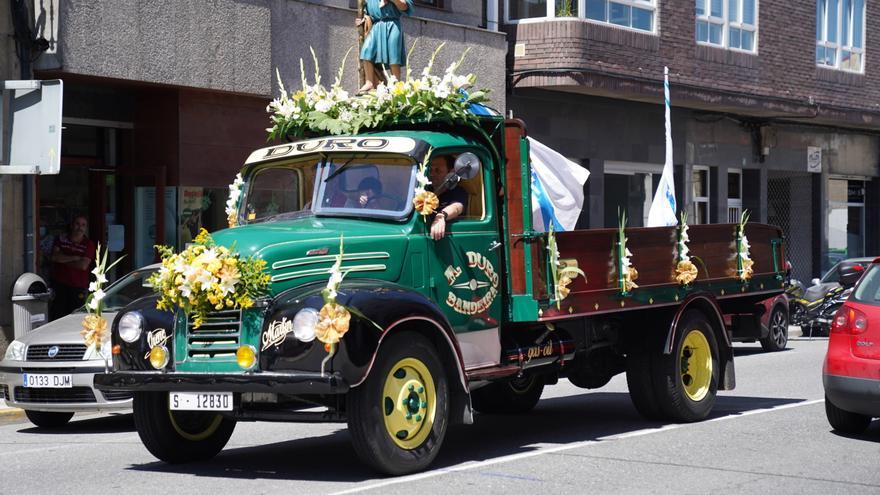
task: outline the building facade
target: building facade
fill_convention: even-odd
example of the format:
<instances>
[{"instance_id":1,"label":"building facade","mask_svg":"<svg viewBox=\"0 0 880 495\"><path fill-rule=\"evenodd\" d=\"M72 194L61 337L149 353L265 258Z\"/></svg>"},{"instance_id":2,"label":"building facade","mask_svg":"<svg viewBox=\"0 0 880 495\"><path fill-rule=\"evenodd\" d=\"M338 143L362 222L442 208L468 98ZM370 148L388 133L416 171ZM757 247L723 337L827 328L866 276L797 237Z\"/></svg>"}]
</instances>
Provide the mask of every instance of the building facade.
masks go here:
<instances>
[{"instance_id":1,"label":"building facade","mask_svg":"<svg viewBox=\"0 0 880 495\"><path fill-rule=\"evenodd\" d=\"M324 82L332 81L347 52L351 50L343 75L344 87L353 93L358 87L357 63L356 0L158 1L125 0L80 2L28 0L34 36L46 39L47 49L34 59L32 77L39 79L63 79L65 87L60 175L17 178L2 177L4 216L15 192L6 193L7 185L17 180L32 186L34 192L12 216L21 222L16 243L5 243L11 223L3 222L2 279L13 279L25 270L49 276L48 256L54 239L63 233L74 214L86 214L90 224L90 238L110 247L111 259L125 255L117 273L154 262L154 244L184 245L203 227L212 230L225 227L227 187L252 149L266 145L266 129L270 124L266 106L278 92L276 70L288 91L300 88L300 59L304 59L307 79L313 83L315 71L310 48L315 50ZM446 43L435 64L440 72L471 46L461 70L476 73L480 86L491 88L494 106L504 109L506 34L485 27L497 26L495 12L484 3L466 0L416 0L414 14L403 23L408 48L418 39L410 63L420 71L440 43ZM0 322L6 341L12 336L10 303L3 301ZM0 14L0 30L6 29L8 3ZM6 266L14 258L19 265Z\"/></svg>"},{"instance_id":2,"label":"building facade","mask_svg":"<svg viewBox=\"0 0 880 495\"><path fill-rule=\"evenodd\" d=\"M880 127L880 40L866 35L880 29L880 6L860 0L668 0L500 0L502 29L508 34L508 109L528 123L530 134L590 169L582 227L616 227L618 207L628 210L632 226L644 225L664 161L663 69L669 66L677 200L693 223L736 221L743 210L750 210L752 220L780 225L785 231L788 254L797 278L810 280L841 258L880 254L880 141L876 132Z\"/></svg>"}]
</instances>

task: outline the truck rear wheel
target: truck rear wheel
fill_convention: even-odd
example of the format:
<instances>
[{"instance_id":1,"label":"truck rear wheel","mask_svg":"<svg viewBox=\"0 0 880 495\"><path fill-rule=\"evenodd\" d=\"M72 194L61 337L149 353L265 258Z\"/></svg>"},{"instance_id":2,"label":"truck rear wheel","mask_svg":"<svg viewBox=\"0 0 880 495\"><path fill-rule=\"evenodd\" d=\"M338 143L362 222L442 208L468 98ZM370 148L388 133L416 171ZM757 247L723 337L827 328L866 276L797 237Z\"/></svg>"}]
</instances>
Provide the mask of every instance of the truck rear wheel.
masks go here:
<instances>
[{"instance_id":1,"label":"truck rear wheel","mask_svg":"<svg viewBox=\"0 0 880 495\"><path fill-rule=\"evenodd\" d=\"M471 393L473 408L482 413L511 414L525 413L533 409L540 399L544 386L544 379L542 375L536 374L530 374L507 381L490 384L476 390Z\"/></svg>"},{"instance_id":2,"label":"truck rear wheel","mask_svg":"<svg viewBox=\"0 0 880 495\"><path fill-rule=\"evenodd\" d=\"M660 409L665 416L673 421L692 422L704 419L711 411L716 398L719 375L719 364L718 351L714 333L711 326L703 314L697 311L688 311L684 315L675 331L675 338L671 354L659 354L654 357L655 395Z\"/></svg>"},{"instance_id":3,"label":"truck rear wheel","mask_svg":"<svg viewBox=\"0 0 880 495\"><path fill-rule=\"evenodd\" d=\"M652 375L652 355L650 351L645 349L639 349L628 352L626 360L626 377L630 398L640 415L649 420L660 420L664 418L655 394L654 379Z\"/></svg>"},{"instance_id":4,"label":"truck rear wheel","mask_svg":"<svg viewBox=\"0 0 880 495\"><path fill-rule=\"evenodd\" d=\"M235 421L215 413L188 411L170 411L168 403L168 394L163 392L139 392L134 395L133 405L135 425L141 440L150 453L162 461L173 464L211 459L217 455L227 443L235 427Z\"/></svg>"},{"instance_id":5,"label":"truck rear wheel","mask_svg":"<svg viewBox=\"0 0 880 495\"><path fill-rule=\"evenodd\" d=\"M406 474L424 469L434 460L444 440L448 425L449 407L449 390L443 367L435 349L426 338L416 333L404 332L390 337L380 348L373 368L365 382L348 393L348 425L355 451L361 460L378 471L392 475Z\"/></svg>"}]
</instances>

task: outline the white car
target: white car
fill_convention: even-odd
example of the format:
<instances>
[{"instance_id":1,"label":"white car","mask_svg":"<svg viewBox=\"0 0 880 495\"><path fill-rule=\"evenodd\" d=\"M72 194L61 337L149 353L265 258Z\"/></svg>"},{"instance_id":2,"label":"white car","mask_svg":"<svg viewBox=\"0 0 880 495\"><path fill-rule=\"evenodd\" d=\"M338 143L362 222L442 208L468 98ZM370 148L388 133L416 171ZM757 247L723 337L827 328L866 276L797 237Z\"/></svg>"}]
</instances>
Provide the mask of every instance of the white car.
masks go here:
<instances>
[{"instance_id":1,"label":"white car","mask_svg":"<svg viewBox=\"0 0 880 495\"><path fill-rule=\"evenodd\" d=\"M0 396L9 406L24 409L29 420L38 427L59 427L67 423L75 412L90 412L131 409L132 405L132 393L122 391L99 391L93 387L93 375L105 372L104 359L96 352L87 349L80 332L86 310L82 309L42 326L13 341L9 346L0 365ZM110 325L119 310L134 300L152 294L152 289L147 283L147 278L161 266L156 264L131 272L106 289L104 316ZM107 357L111 349L106 349Z\"/></svg>"}]
</instances>

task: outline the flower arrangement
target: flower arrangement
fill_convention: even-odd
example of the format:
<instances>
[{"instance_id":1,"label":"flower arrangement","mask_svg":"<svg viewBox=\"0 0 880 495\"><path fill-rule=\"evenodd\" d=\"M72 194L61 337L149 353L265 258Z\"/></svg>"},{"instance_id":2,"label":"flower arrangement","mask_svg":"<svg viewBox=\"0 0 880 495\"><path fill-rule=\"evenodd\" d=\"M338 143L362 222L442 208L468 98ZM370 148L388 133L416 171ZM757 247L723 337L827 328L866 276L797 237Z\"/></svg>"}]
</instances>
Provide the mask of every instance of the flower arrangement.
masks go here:
<instances>
[{"instance_id":1,"label":"flower arrangement","mask_svg":"<svg viewBox=\"0 0 880 495\"><path fill-rule=\"evenodd\" d=\"M416 175L417 184L413 201L415 210L422 215L424 221L428 215L433 213L439 205L439 199L435 193L426 189L426 186L431 184L427 174L432 148L428 149Z\"/></svg>"},{"instance_id":2,"label":"flower arrangement","mask_svg":"<svg viewBox=\"0 0 880 495\"><path fill-rule=\"evenodd\" d=\"M266 293L270 278L265 272L266 261L252 257L244 259L226 247L216 245L206 229L201 229L193 244L176 255L170 246L156 246L162 259L162 267L148 279L159 296L156 309L165 310L178 307L188 315L193 315L194 327L198 328L203 324L207 314L212 311L226 309L245 309L253 306L255 299Z\"/></svg>"},{"instance_id":3,"label":"flower arrangement","mask_svg":"<svg viewBox=\"0 0 880 495\"><path fill-rule=\"evenodd\" d=\"M570 291L568 287L578 275L583 276L585 281L587 280L586 274L581 270L572 266L562 266L553 228L552 222L549 227L547 241L547 248L550 254L550 265L551 273L554 289L554 298L556 299L557 309L561 309L561 301L569 295Z\"/></svg>"},{"instance_id":4,"label":"flower arrangement","mask_svg":"<svg viewBox=\"0 0 880 495\"><path fill-rule=\"evenodd\" d=\"M688 285L696 279L698 275L698 270L695 264L691 260L687 243L689 242L687 218L687 213L683 211L680 215L680 221L677 230L677 262L675 272L675 280L682 285Z\"/></svg>"},{"instance_id":5,"label":"flower arrangement","mask_svg":"<svg viewBox=\"0 0 880 495\"><path fill-rule=\"evenodd\" d=\"M625 235L625 227L627 222L626 211L622 212L618 211L619 220L618 239L618 248L619 270L618 280L621 291L625 294L638 287L635 281L638 277L638 272L632 264L630 259L633 255L631 251L626 247L627 238Z\"/></svg>"},{"instance_id":6,"label":"flower arrangement","mask_svg":"<svg viewBox=\"0 0 880 495\"><path fill-rule=\"evenodd\" d=\"M740 280L744 282L749 280L752 276L754 270L753 266L754 262L750 257L750 245L745 234L745 227L749 218L749 212L746 210L741 213L740 219L735 228L736 248L737 275Z\"/></svg>"},{"instance_id":7,"label":"flower arrangement","mask_svg":"<svg viewBox=\"0 0 880 495\"><path fill-rule=\"evenodd\" d=\"M345 334L349 331L352 314L370 323L381 331L381 327L355 308L341 304L337 302L338 291L343 280L347 273L341 270L343 255L343 238L340 236L340 247L335 262L330 269L330 275L327 285L321 292L324 304L319 311L318 320L315 329L315 335L318 340L323 343L328 354L321 363L321 373L323 377L326 364L336 352L336 346Z\"/></svg>"},{"instance_id":8,"label":"flower arrangement","mask_svg":"<svg viewBox=\"0 0 880 495\"><path fill-rule=\"evenodd\" d=\"M238 216L239 204L241 197L242 191L241 189L244 184L243 178L239 172L233 181L229 186L229 197L226 204L225 212L227 215L228 224L230 228L235 227L238 223Z\"/></svg>"},{"instance_id":9,"label":"flower arrangement","mask_svg":"<svg viewBox=\"0 0 880 495\"><path fill-rule=\"evenodd\" d=\"M392 75L386 73L386 81L378 85L375 90L362 95L351 95L341 87L347 53L332 85L328 89L321 85L321 78L315 51L311 50L315 67L314 84L308 84L302 59L300 61L301 89L288 95L276 69L281 96L268 105L272 127L268 128L269 139L285 138L289 135L302 136L307 133L328 133L333 135L354 134L363 129L377 129L402 120L440 117L447 121L472 122L478 118L468 111L469 105L487 101L487 91L466 92L475 84L476 79L473 74L463 75L456 74L467 52L456 62L448 66L442 78L432 74L434 59L445 44L441 44L434 52L420 78L412 78L408 67L404 81L398 80Z\"/></svg>"},{"instance_id":10,"label":"flower arrangement","mask_svg":"<svg viewBox=\"0 0 880 495\"><path fill-rule=\"evenodd\" d=\"M105 294L102 286L107 282L106 273L110 269L124 257L120 257L109 266L107 266L108 251L105 247L102 254L100 242L96 249L95 268L90 272L95 276L95 280L89 284L89 294L86 304L87 314L83 319L81 332L85 345L92 349L104 358L106 365L108 357L105 352L104 344L109 342L110 336L108 331L108 323L102 315Z\"/></svg>"}]
</instances>

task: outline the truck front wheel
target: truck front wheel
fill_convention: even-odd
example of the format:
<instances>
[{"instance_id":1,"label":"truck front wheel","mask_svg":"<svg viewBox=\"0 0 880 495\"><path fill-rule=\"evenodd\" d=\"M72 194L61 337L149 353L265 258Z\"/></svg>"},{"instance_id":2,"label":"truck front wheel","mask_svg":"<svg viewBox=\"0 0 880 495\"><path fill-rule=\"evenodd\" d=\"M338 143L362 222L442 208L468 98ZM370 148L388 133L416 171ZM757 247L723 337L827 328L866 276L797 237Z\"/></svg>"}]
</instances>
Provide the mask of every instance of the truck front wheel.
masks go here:
<instances>
[{"instance_id":1,"label":"truck front wheel","mask_svg":"<svg viewBox=\"0 0 880 495\"><path fill-rule=\"evenodd\" d=\"M143 444L154 456L163 461L173 464L211 459L224 448L234 430L235 421L215 413L187 411L170 411L168 403L168 394L161 392L139 392L134 395L133 406L135 425Z\"/></svg>"},{"instance_id":2,"label":"truck front wheel","mask_svg":"<svg viewBox=\"0 0 880 495\"><path fill-rule=\"evenodd\" d=\"M435 349L426 338L416 333L406 332L391 336L380 348L374 366L366 380L348 393L348 425L354 448L360 459L378 471L392 475L405 474L425 469L435 458L444 440L448 424L449 390L443 367Z\"/></svg>"},{"instance_id":3,"label":"truck front wheel","mask_svg":"<svg viewBox=\"0 0 880 495\"><path fill-rule=\"evenodd\" d=\"M702 420L711 412L716 396L719 377L719 364L718 351L714 333L711 326L701 312L688 310L683 316L675 332L674 345L670 354L661 354L653 360L655 375L655 396L659 407L666 417L674 421L691 422Z\"/></svg>"}]
</instances>

